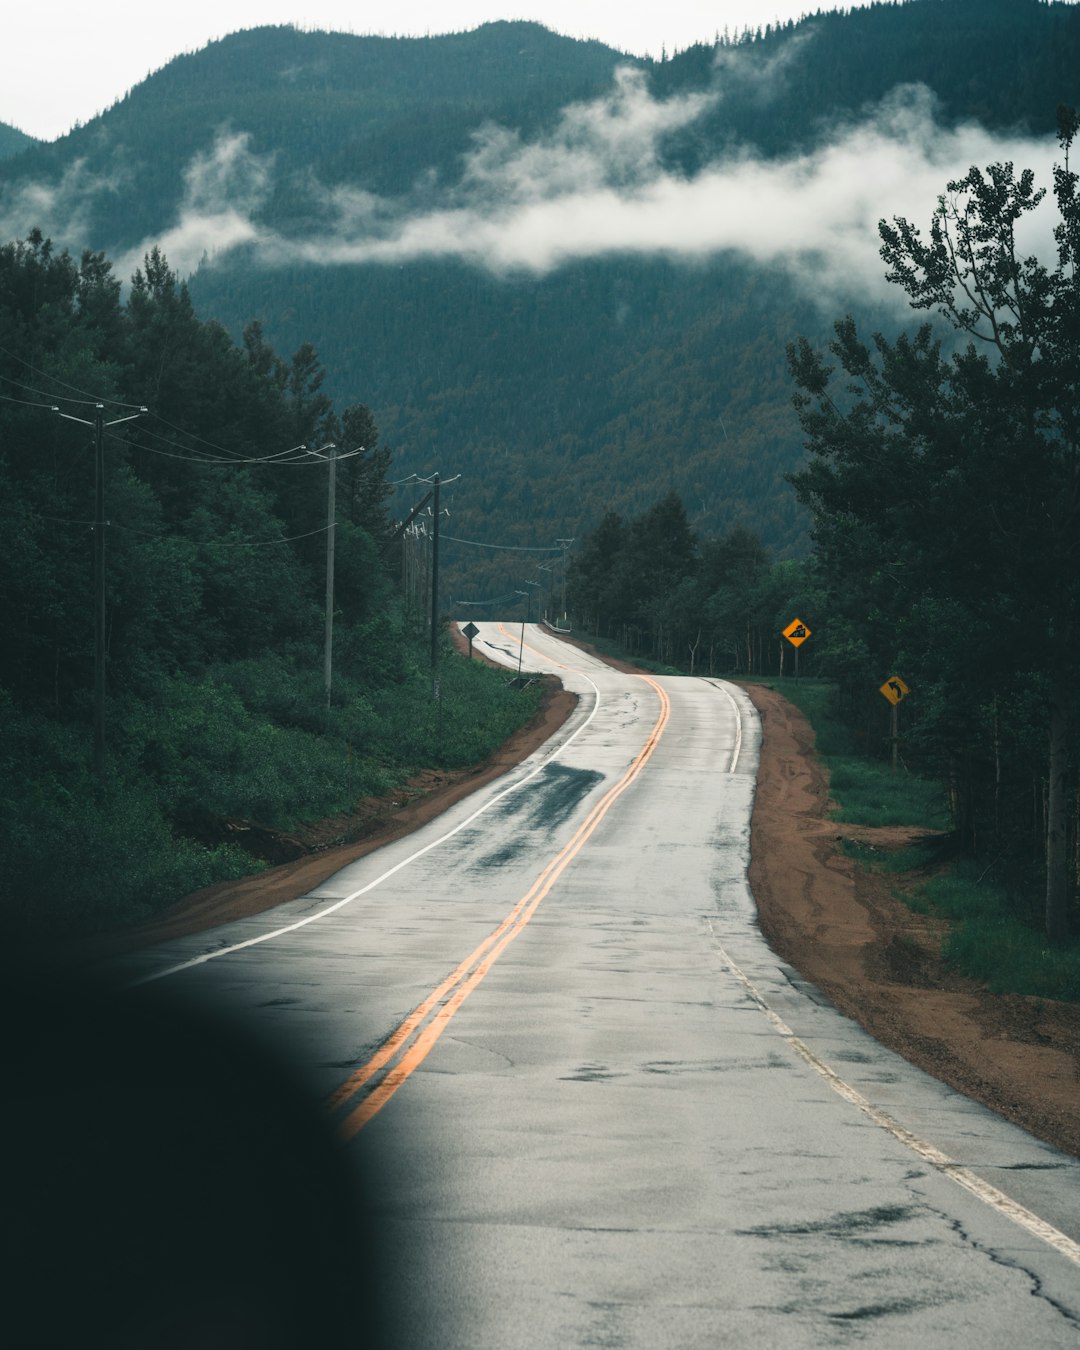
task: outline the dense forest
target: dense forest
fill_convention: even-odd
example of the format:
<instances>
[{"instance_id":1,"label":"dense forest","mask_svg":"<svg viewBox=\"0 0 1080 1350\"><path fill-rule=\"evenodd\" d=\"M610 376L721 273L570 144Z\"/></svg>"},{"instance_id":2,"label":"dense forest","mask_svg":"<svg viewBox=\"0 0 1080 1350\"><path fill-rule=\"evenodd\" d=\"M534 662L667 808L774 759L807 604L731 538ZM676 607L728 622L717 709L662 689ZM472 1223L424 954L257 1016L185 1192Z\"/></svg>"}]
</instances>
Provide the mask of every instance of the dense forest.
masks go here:
<instances>
[{"instance_id":1,"label":"dense forest","mask_svg":"<svg viewBox=\"0 0 1080 1350\"><path fill-rule=\"evenodd\" d=\"M0 248L0 532L6 564L0 584L6 639L0 647L0 695L5 733L0 751L0 816L5 892L1 921L6 936L67 935L136 918L202 885L258 867L244 841L261 842L261 831L347 811L363 796L384 793L421 766L475 763L527 716L533 701L491 673L444 652L435 699L425 619L403 604L388 526L387 459L369 409L357 403L338 413L322 388L324 373L311 343L282 360L252 323L236 345L219 325L198 320L185 287L159 252L148 254L125 299L104 255L87 251L78 262L39 233ZM333 598L326 584L333 531Z\"/></svg>"},{"instance_id":2,"label":"dense forest","mask_svg":"<svg viewBox=\"0 0 1080 1350\"><path fill-rule=\"evenodd\" d=\"M729 250L681 261L663 251L568 259L544 273L491 270L480 256L350 262L345 218L383 240L408 219L481 199L491 155L517 149L531 166L556 148L580 148L584 128L618 110L616 70L640 76L642 104L664 129L641 153L650 172L693 183L712 166L813 156L867 120L898 87L926 89L938 129L967 125L1052 138L1054 106L1079 99L1080 8L1037 0L908 0L727 34L652 62L521 23L489 23L472 32L424 39L365 38L270 27L239 33L171 62L101 116L51 145L35 145L0 165L0 212L13 239L37 226L61 242L120 253L186 229L201 210L208 256L190 255L190 293L200 315L219 319L236 341L254 317L273 346L288 352L311 339L325 362L326 390L339 404L368 403L394 456L395 473L461 475L450 504L454 526L445 557L451 595L472 603L512 591L516 557L475 543L538 548L585 535L610 508L632 517L673 489L704 534L750 529L778 556L799 557L807 551L809 518L785 476L801 465L804 441L790 402L784 347L795 333L827 342L833 310L781 268ZM321 239L344 246L343 259L306 259L302 249ZM861 323L885 327L869 295L852 299ZM42 196L24 189L49 184L55 219L40 219ZM238 221L251 227L233 247L213 253ZM636 161L612 169L608 187L640 171ZM704 100L693 119L664 120L698 97ZM273 258L259 249L268 233L283 243Z\"/></svg>"},{"instance_id":3,"label":"dense forest","mask_svg":"<svg viewBox=\"0 0 1080 1350\"><path fill-rule=\"evenodd\" d=\"M8 158L22 152L32 144L31 138L16 128L0 123L0 159Z\"/></svg>"}]
</instances>

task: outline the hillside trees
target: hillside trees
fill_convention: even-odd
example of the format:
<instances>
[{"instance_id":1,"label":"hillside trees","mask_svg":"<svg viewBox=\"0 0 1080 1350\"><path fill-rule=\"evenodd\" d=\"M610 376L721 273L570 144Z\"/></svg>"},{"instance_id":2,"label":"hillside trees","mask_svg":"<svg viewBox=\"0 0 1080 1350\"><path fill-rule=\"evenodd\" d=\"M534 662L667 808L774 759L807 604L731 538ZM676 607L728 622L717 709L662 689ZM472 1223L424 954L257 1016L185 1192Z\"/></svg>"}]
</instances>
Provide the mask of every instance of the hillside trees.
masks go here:
<instances>
[{"instance_id":1,"label":"hillside trees","mask_svg":"<svg viewBox=\"0 0 1080 1350\"><path fill-rule=\"evenodd\" d=\"M203 884L254 868L224 820L281 828L347 808L360 796L385 790L423 762L461 763L485 754L528 713L528 700L498 688L480 690L483 673L447 671L445 705L436 724L422 648L412 642L379 555L386 518L388 457L369 409L357 403L338 416L322 391L320 358L309 344L286 362L252 328L238 348L219 325L198 319L185 286L157 250L148 255L125 298L103 255L87 252L78 262L37 232L0 248L0 540L6 565L0 577L0 702L5 732L0 753L0 847L6 884L0 922L6 939L62 926L69 932L136 916ZM303 419L305 432L339 442L343 491L338 495L335 684L329 709L322 685L328 464L297 449L292 436ZM107 737L100 764L90 753L95 715L95 541L104 539ZM103 418L104 518L97 517L95 419Z\"/></svg>"},{"instance_id":2,"label":"hillside trees","mask_svg":"<svg viewBox=\"0 0 1080 1350\"><path fill-rule=\"evenodd\" d=\"M576 624L596 635L617 640L630 652L648 656L690 672L761 674L782 670L785 653L780 631L798 611L815 626L814 593L807 564L790 560L773 563L757 535L739 526L724 536L700 538L691 530L682 503L673 492L637 517L626 519L611 509L582 541L569 564L568 593Z\"/></svg>"},{"instance_id":3,"label":"hillside trees","mask_svg":"<svg viewBox=\"0 0 1080 1350\"><path fill-rule=\"evenodd\" d=\"M922 690L921 747L951 778L958 825L970 848L992 837L1002 853L1015 846L1026 776L1045 776L1045 928L1052 942L1065 939L1072 888L1067 850L1070 762L1076 727L1075 671L1080 654L1080 463L1080 204L1068 157L1078 125L1075 112L1062 108L1058 124L1065 160L1054 175L1056 264L1022 253L1017 234L1044 199L1030 171L996 163L949 183L932 219L928 238L905 219L881 223L882 255L914 308L938 311L962 345L947 352L941 333L929 324L891 343L877 333L866 346L850 318L837 323L831 351L848 384L837 392L833 367L803 339L789 352L811 462L792 481L814 517L814 540L833 615L861 627L867 654L878 671L898 661ZM1029 727L1032 715L1041 721L1046 749L1040 756Z\"/></svg>"}]
</instances>

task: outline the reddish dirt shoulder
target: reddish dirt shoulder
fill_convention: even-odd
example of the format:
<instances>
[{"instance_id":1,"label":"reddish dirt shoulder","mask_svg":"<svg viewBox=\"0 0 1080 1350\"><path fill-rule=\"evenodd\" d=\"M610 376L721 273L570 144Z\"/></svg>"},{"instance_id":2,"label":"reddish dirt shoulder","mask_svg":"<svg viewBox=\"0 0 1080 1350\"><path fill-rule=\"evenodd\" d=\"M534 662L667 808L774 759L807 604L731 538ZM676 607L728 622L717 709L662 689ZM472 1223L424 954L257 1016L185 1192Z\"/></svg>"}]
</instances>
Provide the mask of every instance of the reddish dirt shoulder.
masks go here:
<instances>
[{"instance_id":1,"label":"reddish dirt shoulder","mask_svg":"<svg viewBox=\"0 0 1080 1350\"><path fill-rule=\"evenodd\" d=\"M996 995L949 970L940 959L943 925L911 910L892 893L905 878L884 878L860 867L840 850L845 836L888 850L909 844L913 832L846 826L829 819L828 780L815 754L813 730L800 712L777 692L763 685L743 685L762 717L764 740L752 825L750 880L763 930L777 953L825 992L840 1010L862 1024L874 1037L926 1071L1063 1150L1080 1156L1080 1006L1013 995Z\"/></svg>"}]
</instances>

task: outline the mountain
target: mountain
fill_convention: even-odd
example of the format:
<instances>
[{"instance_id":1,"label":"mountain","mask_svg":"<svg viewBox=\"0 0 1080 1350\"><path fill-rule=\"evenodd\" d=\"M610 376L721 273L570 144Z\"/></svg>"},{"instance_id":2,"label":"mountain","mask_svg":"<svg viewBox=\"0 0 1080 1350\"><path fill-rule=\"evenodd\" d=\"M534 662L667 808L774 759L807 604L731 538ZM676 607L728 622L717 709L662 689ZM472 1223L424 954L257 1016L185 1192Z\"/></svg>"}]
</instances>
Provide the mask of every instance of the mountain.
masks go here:
<instances>
[{"instance_id":1,"label":"mountain","mask_svg":"<svg viewBox=\"0 0 1080 1350\"><path fill-rule=\"evenodd\" d=\"M19 129L0 122L0 160L10 158L21 153L33 143L32 138Z\"/></svg>"},{"instance_id":2,"label":"mountain","mask_svg":"<svg viewBox=\"0 0 1080 1350\"><path fill-rule=\"evenodd\" d=\"M536 557L487 547L542 548L586 532L609 506L633 514L675 487L699 530L751 527L781 555L805 549L805 522L783 477L803 456L783 349L798 332L820 341L846 307L883 326L905 321L883 293L874 226L905 179L921 186L910 215L924 223L958 156L990 154L997 144L1051 159L1056 104L1080 102L1080 6L1031 0L912 0L810 17L649 62L526 23L490 23L468 33L425 39L386 39L264 28L236 34L168 64L95 121L0 164L0 216L13 236L38 225L65 245L104 249L128 272L154 241L185 271L199 312L237 333L254 318L279 351L314 341L338 404L369 403L403 479L413 472L453 477L445 559L455 600L503 594ZM861 195L838 212L833 187L854 182ZM43 197L27 188L52 187L52 219L32 217Z\"/></svg>"}]
</instances>

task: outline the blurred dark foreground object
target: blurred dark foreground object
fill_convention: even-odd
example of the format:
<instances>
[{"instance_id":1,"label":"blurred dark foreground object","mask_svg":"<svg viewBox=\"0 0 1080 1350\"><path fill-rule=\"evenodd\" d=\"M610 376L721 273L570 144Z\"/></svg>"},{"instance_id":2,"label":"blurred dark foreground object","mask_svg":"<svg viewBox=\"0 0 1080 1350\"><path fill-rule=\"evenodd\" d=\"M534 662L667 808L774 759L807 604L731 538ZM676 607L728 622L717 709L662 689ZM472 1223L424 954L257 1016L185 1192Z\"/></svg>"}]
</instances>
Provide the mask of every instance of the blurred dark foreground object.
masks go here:
<instances>
[{"instance_id":1,"label":"blurred dark foreground object","mask_svg":"<svg viewBox=\"0 0 1080 1350\"><path fill-rule=\"evenodd\" d=\"M383 1343L374 1248L362 1207L362 1185L345 1150L334 1142L318 1105L263 1043L209 1006L191 1004L160 985L122 992L67 972L51 975L7 971L0 997L8 1069L1 1127L3 1235L0 1335L6 1345L221 1350L334 1345L375 1346Z\"/></svg>"}]
</instances>

